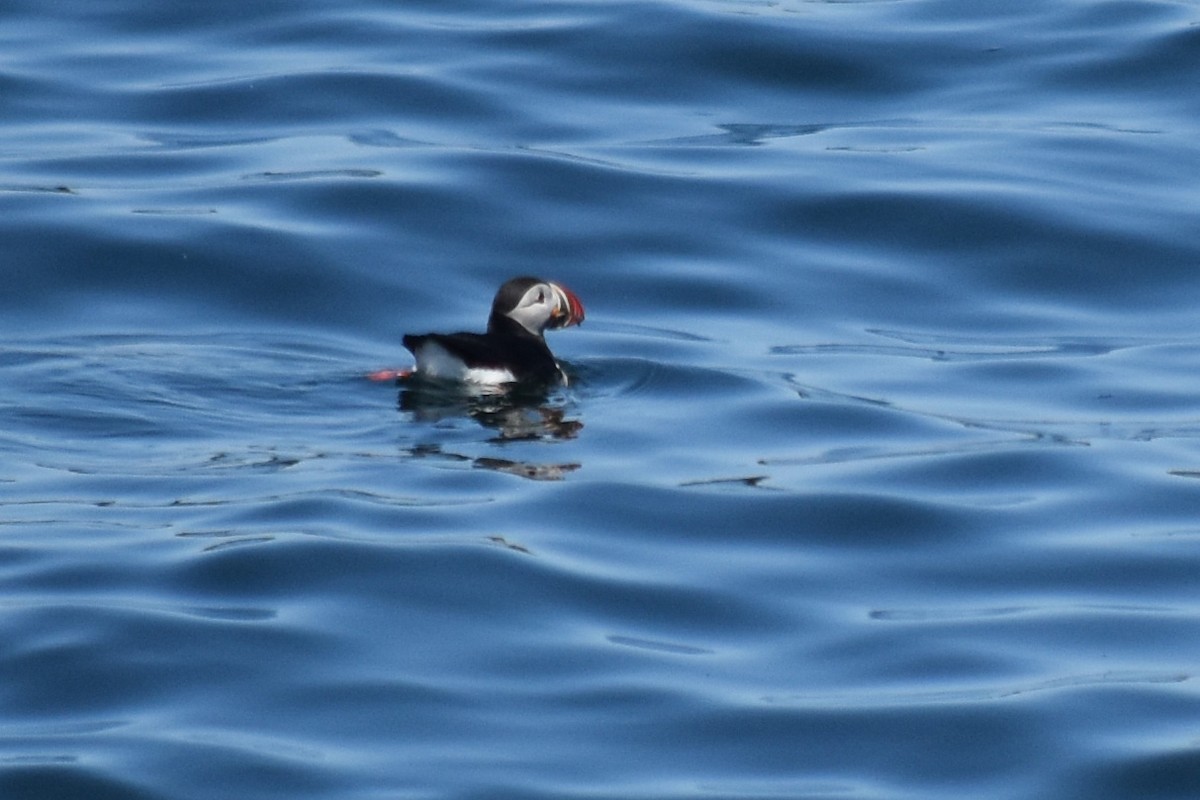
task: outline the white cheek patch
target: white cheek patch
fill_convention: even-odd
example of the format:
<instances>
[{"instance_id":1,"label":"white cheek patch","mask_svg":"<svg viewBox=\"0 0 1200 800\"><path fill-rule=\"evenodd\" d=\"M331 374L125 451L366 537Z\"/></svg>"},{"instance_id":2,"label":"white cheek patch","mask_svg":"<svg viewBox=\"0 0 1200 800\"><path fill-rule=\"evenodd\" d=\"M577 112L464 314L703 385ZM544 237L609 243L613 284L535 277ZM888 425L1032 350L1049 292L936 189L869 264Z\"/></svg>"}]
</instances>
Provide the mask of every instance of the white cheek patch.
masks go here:
<instances>
[{"instance_id":1,"label":"white cheek patch","mask_svg":"<svg viewBox=\"0 0 1200 800\"><path fill-rule=\"evenodd\" d=\"M436 343L427 340L416 355L418 373L428 378L464 382L483 385L492 385L515 382L515 377L509 370L501 368L489 368L469 367L458 358Z\"/></svg>"},{"instance_id":2,"label":"white cheek patch","mask_svg":"<svg viewBox=\"0 0 1200 800\"><path fill-rule=\"evenodd\" d=\"M551 304L547 302L547 297L553 297L551 288L543 284L535 286L528 290L517 307L507 313L509 317L515 320L530 332L539 335L550 319Z\"/></svg>"}]
</instances>

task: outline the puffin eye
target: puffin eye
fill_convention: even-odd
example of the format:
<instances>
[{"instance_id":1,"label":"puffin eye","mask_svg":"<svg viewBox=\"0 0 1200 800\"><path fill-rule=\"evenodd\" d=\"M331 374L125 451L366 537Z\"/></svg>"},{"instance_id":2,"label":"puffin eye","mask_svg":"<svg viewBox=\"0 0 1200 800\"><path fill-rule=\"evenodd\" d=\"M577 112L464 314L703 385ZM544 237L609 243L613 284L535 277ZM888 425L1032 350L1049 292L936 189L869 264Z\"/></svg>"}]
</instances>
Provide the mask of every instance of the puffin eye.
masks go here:
<instances>
[{"instance_id":1,"label":"puffin eye","mask_svg":"<svg viewBox=\"0 0 1200 800\"><path fill-rule=\"evenodd\" d=\"M545 297L544 290L539 290L538 298L537 302L541 303L545 301Z\"/></svg>"}]
</instances>

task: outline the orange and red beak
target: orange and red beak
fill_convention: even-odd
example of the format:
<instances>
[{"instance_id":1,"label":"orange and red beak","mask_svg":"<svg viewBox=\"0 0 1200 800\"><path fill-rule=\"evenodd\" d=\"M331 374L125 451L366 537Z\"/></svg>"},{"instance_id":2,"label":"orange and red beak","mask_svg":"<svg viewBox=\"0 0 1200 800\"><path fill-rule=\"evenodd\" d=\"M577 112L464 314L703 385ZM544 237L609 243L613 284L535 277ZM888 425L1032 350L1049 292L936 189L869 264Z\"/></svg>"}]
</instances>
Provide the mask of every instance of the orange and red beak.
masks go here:
<instances>
[{"instance_id":1,"label":"orange and red beak","mask_svg":"<svg viewBox=\"0 0 1200 800\"><path fill-rule=\"evenodd\" d=\"M560 284L550 282L549 285L555 294L556 302L548 327L553 328L563 328L582 323L585 317L584 307L578 296L568 289Z\"/></svg>"}]
</instances>

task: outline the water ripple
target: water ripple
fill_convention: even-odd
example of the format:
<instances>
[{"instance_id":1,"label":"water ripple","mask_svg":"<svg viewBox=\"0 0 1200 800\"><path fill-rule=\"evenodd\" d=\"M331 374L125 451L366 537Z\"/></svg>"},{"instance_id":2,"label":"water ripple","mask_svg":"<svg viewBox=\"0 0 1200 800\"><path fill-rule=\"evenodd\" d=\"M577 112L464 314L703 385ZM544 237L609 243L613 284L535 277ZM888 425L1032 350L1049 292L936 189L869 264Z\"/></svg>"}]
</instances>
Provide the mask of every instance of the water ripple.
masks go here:
<instances>
[{"instance_id":1,"label":"water ripple","mask_svg":"<svg viewBox=\"0 0 1200 800\"><path fill-rule=\"evenodd\" d=\"M12 1L0 37L0 219L5 245L0 324L0 796L7 798L589 798L802 797L1163 799L1193 796L1196 783L1198 500L1196 150L1197 4L1190 2L1008 3L770 0L515 4L498 2L167 4ZM585 300L588 324L548 337L571 382L555 392L475 396L365 380L410 366L404 333L485 328L495 287L518 273L562 280Z\"/></svg>"}]
</instances>

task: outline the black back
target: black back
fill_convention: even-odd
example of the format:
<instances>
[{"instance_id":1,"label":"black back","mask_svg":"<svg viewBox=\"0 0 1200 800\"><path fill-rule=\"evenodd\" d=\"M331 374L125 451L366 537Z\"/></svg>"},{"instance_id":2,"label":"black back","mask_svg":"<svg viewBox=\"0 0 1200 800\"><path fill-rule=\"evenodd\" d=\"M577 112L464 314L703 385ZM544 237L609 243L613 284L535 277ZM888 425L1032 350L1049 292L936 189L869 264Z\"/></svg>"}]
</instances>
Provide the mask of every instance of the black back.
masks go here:
<instances>
[{"instance_id":1,"label":"black back","mask_svg":"<svg viewBox=\"0 0 1200 800\"><path fill-rule=\"evenodd\" d=\"M405 335L402 340L405 347L415 354L427 340L435 342L452 354L462 359L468 367L478 367L508 369L518 381L546 381L557 380L561 374L557 363L542 337L530 333L516 321L493 311L487 334L468 333ZM517 296L518 301L525 290L521 290Z\"/></svg>"}]
</instances>

